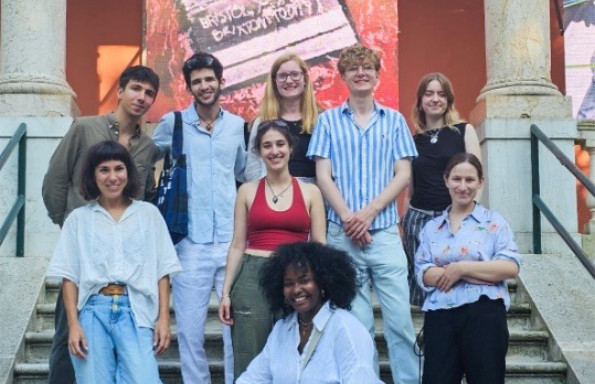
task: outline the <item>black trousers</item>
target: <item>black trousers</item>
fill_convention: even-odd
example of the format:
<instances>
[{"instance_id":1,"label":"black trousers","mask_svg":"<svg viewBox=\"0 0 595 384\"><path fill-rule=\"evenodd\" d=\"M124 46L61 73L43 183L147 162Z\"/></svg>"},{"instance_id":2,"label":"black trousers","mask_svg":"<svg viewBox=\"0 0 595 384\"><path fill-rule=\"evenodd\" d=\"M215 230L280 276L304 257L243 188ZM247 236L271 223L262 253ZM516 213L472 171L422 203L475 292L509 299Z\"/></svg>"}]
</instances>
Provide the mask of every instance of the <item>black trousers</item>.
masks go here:
<instances>
[{"instance_id":1,"label":"black trousers","mask_svg":"<svg viewBox=\"0 0 595 384\"><path fill-rule=\"evenodd\" d=\"M73 384L75 381L75 375L68 348L68 331L69 331L65 307L63 302L62 289L60 289L56 304L55 313L55 333L52 344L49 362L49 384Z\"/></svg>"},{"instance_id":2,"label":"black trousers","mask_svg":"<svg viewBox=\"0 0 595 384\"><path fill-rule=\"evenodd\" d=\"M477 302L450 309L429 311L425 315L424 329L425 357L423 375L423 384L460 384L464 374L468 384L505 384L505 359L508 348L509 335L507 325L506 310L502 299L492 300L482 295Z\"/></svg>"}]
</instances>

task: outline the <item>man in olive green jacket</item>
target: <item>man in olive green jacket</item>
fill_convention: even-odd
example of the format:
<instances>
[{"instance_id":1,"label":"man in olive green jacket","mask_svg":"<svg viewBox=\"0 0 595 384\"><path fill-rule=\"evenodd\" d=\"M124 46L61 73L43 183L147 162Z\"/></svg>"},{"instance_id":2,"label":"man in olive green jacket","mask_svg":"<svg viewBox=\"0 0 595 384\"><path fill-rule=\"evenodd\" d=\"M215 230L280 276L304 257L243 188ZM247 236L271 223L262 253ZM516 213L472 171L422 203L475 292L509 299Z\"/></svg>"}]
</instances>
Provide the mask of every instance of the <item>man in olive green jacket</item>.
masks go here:
<instances>
[{"instance_id":1,"label":"man in olive green jacket","mask_svg":"<svg viewBox=\"0 0 595 384\"><path fill-rule=\"evenodd\" d=\"M143 133L140 127L141 118L154 103L159 87L159 78L151 69L143 66L128 67L120 76L118 87L118 106L115 112L100 116L81 117L76 119L56 149L50 161L48 169L43 181L42 190L43 200L51 220L61 226L70 212L86 203L79 190L80 184L80 173L89 147L102 141L109 140L117 141L128 148L138 171L140 180L146 180L146 183L141 183L140 198L149 199L154 186L154 165L158 156L158 150L150 137ZM74 372L68 350L68 325L60 291L56 305L55 320L55 332L50 357L49 384L71 384L75 382Z\"/></svg>"}]
</instances>

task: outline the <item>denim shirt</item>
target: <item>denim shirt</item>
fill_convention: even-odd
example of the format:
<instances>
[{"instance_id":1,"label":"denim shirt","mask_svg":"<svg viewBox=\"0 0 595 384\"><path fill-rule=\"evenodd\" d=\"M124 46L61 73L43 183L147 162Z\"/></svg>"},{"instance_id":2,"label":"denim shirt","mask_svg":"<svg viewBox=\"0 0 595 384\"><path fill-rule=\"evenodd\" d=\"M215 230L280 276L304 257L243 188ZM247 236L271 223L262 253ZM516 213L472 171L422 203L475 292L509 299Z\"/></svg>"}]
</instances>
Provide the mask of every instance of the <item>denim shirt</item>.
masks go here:
<instances>
[{"instance_id":1,"label":"denim shirt","mask_svg":"<svg viewBox=\"0 0 595 384\"><path fill-rule=\"evenodd\" d=\"M462 222L459 230L456 234L452 233L448 214L450 207L437 217L427 223L420 234L420 245L415 256L415 275L417 283L427 294L422 311L452 308L476 302L482 294L492 299L502 299L507 309L510 305L510 298L505 280L492 285L469 283L463 280L458 281L448 292L441 291L434 287L426 285L423 280L424 273L431 267L442 267L452 262L465 261L473 261L477 262L499 260L507 260L515 262L520 267L521 261L511 228L502 216L476 203L475 208Z\"/></svg>"},{"instance_id":2,"label":"denim shirt","mask_svg":"<svg viewBox=\"0 0 595 384\"><path fill-rule=\"evenodd\" d=\"M366 206L386 188L393 178L395 162L403 158L412 158L417 156L417 151L404 117L398 112L374 102L374 111L367 127L361 130L355 122L352 110L346 101L340 106L322 113L313 132L307 154L312 159L319 157L331 160L332 177L349 209L356 212ZM399 221L395 201L391 201L373 220L370 229L383 229L395 224ZM329 206L327 219L337 224L341 224L340 216Z\"/></svg>"},{"instance_id":3,"label":"denim shirt","mask_svg":"<svg viewBox=\"0 0 595 384\"><path fill-rule=\"evenodd\" d=\"M246 160L244 136L244 122L241 118L222 109L210 133L201 126L194 104L182 111L183 131L183 152L186 156L187 168L189 222L188 227L188 237L195 243L204 244L216 242L228 242L232 239L234 202L236 198L236 187L235 180L242 181ZM171 112L163 116L153 135L153 139L160 150L161 156L171 147L174 127L174 113Z\"/></svg>"},{"instance_id":4,"label":"denim shirt","mask_svg":"<svg viewBox=\"0 0 595 384\"><path fill-rule=\"evenodd\" d=\"M250 364L247 369L237 380L237 384L349 384L382 384L375 373L373 364L374 348L371 336L361 323L347 311L342 309L331 309L328 300L313 318L314 327L322 334L310 359L301 373L300 366L312 340L312 334L301 355L297 349L300 342L299 329L295 312L276 323L263 350Z\"/></svg>"}]
</instances>

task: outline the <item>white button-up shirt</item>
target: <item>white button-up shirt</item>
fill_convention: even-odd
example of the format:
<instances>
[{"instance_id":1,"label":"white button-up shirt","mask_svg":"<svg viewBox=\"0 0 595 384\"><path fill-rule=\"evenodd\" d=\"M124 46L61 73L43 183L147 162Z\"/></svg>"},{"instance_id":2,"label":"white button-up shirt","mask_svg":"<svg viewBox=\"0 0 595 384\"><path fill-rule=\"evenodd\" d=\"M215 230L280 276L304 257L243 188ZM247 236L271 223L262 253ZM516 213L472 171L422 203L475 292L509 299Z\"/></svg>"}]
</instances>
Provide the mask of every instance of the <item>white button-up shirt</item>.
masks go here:
<instances>
[{"instance_id":1,"label":"white button-up shirt","mask_svg":"<svg viewBox=\"0 0 595 384\"><path fill-rule=\"evenodd\" d=\"M284 319L278 320L262 352L251 362L246 371L241 375L235 384L373 384L382 383L375 373L373 368L374 346L370 335L364 327L353 315L342 309L331 309L327 301L313 319L314 327L322 334L311 358L301 373L300 366L313 339L312 334L301 355L297 349L300 342L299 329L295 312Z\"/></svg>"},{"instance_id":2,"label":"white button-up shirt","mask_svg":"<svg viewBox=\"0 0 595 384\"><path fill-rule=\"evenodd\" d=\"M158 280L167 275L174 275L182 270L164 220L156 207L149 203L134 200L127 208L119 221L115 222L108 212L96 202L91 202L73 211L66 219L59 240L48 269L47 276L51 278L66 278L78 286L78 310L82 309L90 296L98 293L100 289L113 282L126 284L131 306L138 327L153 328L158 316Z\"/></svg>"}]
</instances>

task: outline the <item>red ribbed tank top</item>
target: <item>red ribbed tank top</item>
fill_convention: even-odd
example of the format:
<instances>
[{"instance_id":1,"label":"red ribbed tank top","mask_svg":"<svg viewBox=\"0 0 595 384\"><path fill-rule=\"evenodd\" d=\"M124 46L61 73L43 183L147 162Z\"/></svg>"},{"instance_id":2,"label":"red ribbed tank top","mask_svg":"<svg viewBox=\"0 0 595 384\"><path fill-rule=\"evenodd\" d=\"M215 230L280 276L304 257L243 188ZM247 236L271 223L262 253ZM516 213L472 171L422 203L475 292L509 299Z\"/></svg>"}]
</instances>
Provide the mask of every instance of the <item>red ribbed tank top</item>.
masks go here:
<instances>
[{"instance_id":1,"label":"red ribbed tank top","mask_svg":"<svg viewBox=\"0 0 595 384\"><path fill-rule=\"evenodd\" d=\"M272 251L282 244L308 241L310 229L310 218L297 179L292 177L293 193L292 203L289 209L282 211L276 211L270 208L266 200L265 187L265 180L263 177L259 182L255 197L247 218L247 233L248 247L254 249Z\"/></svg>"}]
</instances>

